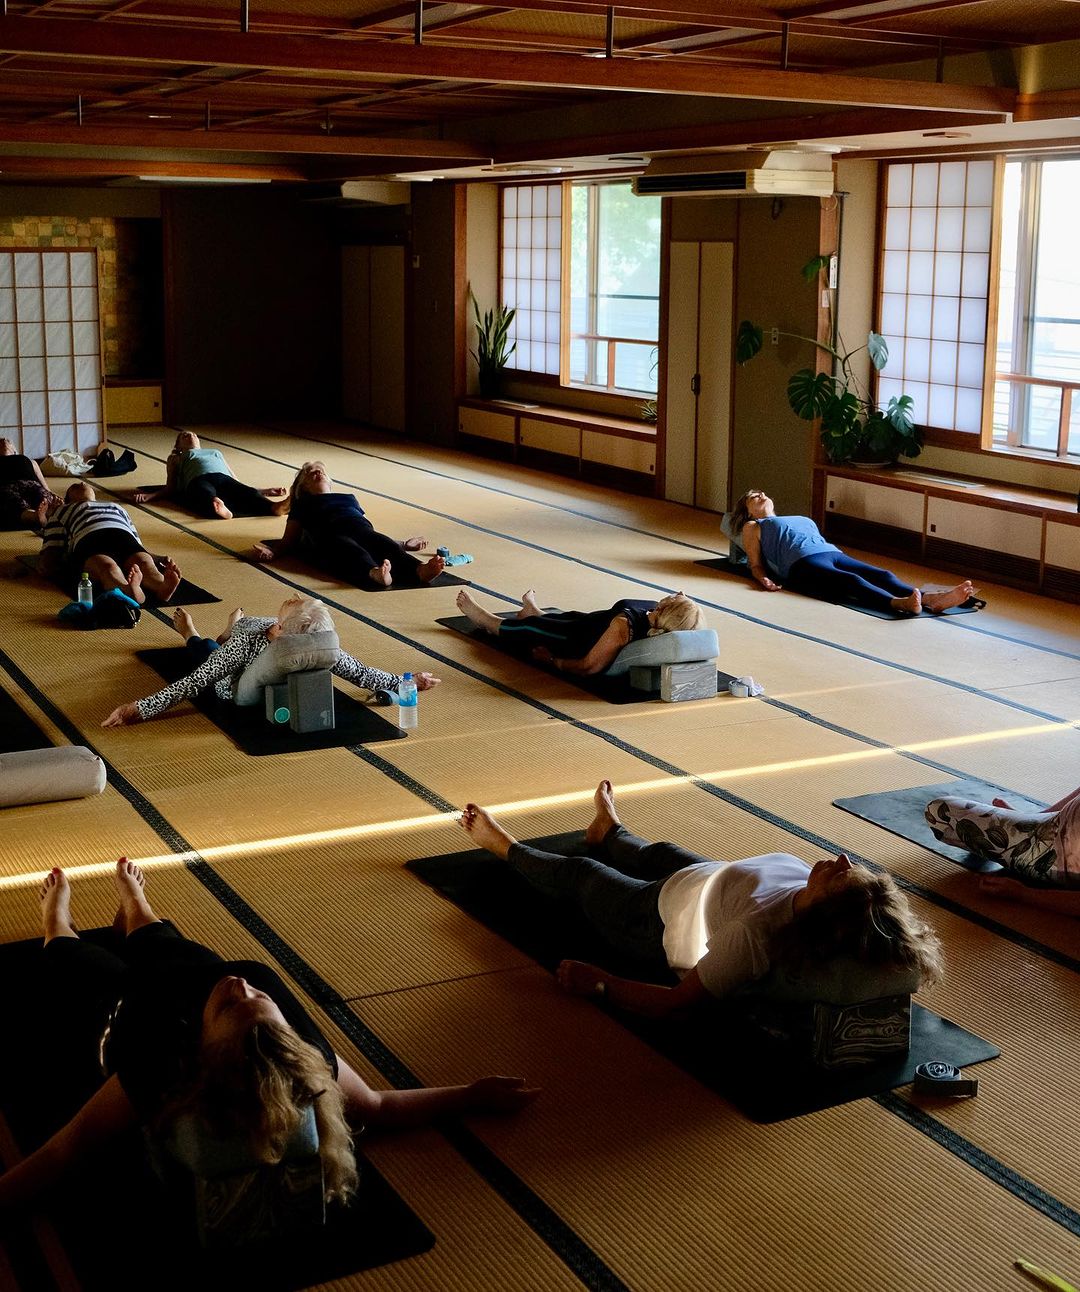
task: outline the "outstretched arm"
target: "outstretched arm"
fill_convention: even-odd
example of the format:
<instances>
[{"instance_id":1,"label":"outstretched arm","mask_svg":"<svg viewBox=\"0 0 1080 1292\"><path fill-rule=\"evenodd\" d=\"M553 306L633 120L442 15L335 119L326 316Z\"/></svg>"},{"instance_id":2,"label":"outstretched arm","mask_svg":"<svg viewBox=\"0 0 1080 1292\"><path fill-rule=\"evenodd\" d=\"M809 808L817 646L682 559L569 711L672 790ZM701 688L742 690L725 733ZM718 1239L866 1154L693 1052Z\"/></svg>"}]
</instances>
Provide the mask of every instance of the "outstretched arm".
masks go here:
<instances>
[{"instance_id":1,"label":"outstretched arm","mask_svg":"<svg viewBox=\"0 0 1080 1292\"><path fill-rule=\"evenodd\" d=\"M691 1011L710 995L702 984L696 969L691 969L677 986L670 987L618 977L594 965L565 959L558 967L557 978L563 989L574 995L596 998L628 1012L655 1019L678 1017Z\"/></svg>"},{"instance_id":2,"label":"outstretched arm","mask_svg":"<svg viewBox=\"0 0 1080 1292\"><path fill-rule=\"evenodd\" d=\"M401 1090L376 1090L370 1087L343 1058L337 1056L338 1082L345 1097L347 1115L351 1121L371 1128L398 1129L426 1125L443 1117L473 1112L516 1112L537 1096L539 1089L528 1087L522 1077L486 1076L467 1085L448 1087L429 1087Z\"/></svg>"},{"instance_id":3,"label":"outstretched arm","mask_svg":"<svg viewBox=\"0 0 1080 1292\"><path fill-rule=\"evenodd\" d=\"M258 561L267 562L274 560L278 556L285 555L299 544L303 534L303 530L300 523L290 518L286 523L282 538L261 543L255 543L251 550L252 558Z\"/></svg>"},{"instance_id":4,"label":"outstretched arm","mask_svg":"<svg viewBox=\"0 0 1080 1292\"><path fill-rule=\"evenodd\" d=\"M170 454L166 461L167 478L164 486L156 488L137 488L132 495L132 499L137 503L153 502L159 499L172 497L176 494L177 477L179 461L179 457L175 452Z\"/></svg>"},{"instance_id":5,"label":"outstretched arm","mask_svg":"<svg viewBox=\"0 0 1080 1292\"><path fill-rule=\"evenodd\" d=\"M580 675L595 675L607 669L630 639L630 626L624 615L618 614L612 620L603 634L585 656L579 659L557 658L545 647L538 647L533 652L533 656L542 662L552 662L560 671Z\"/></svg>"},{"instance_id":6,"label":"outstretched arm","mask_svg":"<svg viewBox=\"0 0 1080 1292\"><path fill-rule=\"evenodd\" d=\"M136 1124L138 1119L135 1110L120 1084L118 1077L114 1075L89 1099L70 1121L30 1156L0 1176L0 1209L30 1202L45 1189L60 1180L68 1169L95 1149Z\"/></svg>"},{"instance_id":7,"label":"outstretched arm","mask_svg":"<svg viewBox=\"0 0 1080 1292\"><path fill-rule=\"evenodd\" d=\"M102 723L103 727L121 726L140 721L148 721L183 700L193 697L202 689L241 671L259 653L259 637L233 634L224 645L213 651L205 662L185 677L144 699L118 707Z\"/></svg>"},{"instance_id":8,"label":"outstretched arm","mask_svg":"<svg viewBox=\"0 0 1080 1292\"><path fill-rule=\"evenodd\" d=\"M766 591L779 591L782 586L774 581L771 577L761 552L760 531L756 522L750 521L742 529L741 540L754 578Z\"/></svg>"}]
</instances>

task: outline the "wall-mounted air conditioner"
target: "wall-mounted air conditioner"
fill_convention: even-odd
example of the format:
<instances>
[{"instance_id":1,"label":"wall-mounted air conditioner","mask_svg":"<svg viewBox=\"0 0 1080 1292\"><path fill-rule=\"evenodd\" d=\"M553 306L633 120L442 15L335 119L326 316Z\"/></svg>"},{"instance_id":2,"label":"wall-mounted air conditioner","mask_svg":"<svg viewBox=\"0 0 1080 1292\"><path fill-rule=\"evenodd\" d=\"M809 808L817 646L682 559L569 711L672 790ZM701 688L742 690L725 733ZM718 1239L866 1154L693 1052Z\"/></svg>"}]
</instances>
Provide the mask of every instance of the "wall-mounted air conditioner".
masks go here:
<instances>
[{"instance_id":1,"label":"wall-mounted air conditioner","mask_svg":"<svg viewBox=\"0 0 1080 1292\"><path fill-rule=\"evenodd\" d=\"M834 191L832 153L824 151L806 151L789 148L749 152L664 156L653 159L642 174L633 180L633 191L639 195L723 197L764 196L830 196Z\"/></svg>"}]
</instances>

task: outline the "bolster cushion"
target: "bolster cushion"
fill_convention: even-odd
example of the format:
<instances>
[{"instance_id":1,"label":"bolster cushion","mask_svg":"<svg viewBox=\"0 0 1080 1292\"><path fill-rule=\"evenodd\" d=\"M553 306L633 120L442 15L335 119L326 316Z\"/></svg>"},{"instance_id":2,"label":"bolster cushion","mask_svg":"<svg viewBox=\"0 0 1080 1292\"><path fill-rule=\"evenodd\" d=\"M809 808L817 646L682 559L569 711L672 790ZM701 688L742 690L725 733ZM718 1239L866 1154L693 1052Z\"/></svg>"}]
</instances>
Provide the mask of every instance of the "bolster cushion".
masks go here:
<instances>
[{"instance_id":1,"label":"bolster cushion","mask_svg":"<svg viewBox=\"0 0 1080 1292\"><path fill-rule=\"evenodd\" d=\"M282 635L268 645L242 673L235 686L235 701L238 705L249 706L262 703L264 686L283 683L290 673L321 669L331 669L337 664L340 652L339 639L335 631Z\"/></svg>"},{"instance_id":2,"label":"bolster cushion","mask_svg":"<svg viewBox=\"0 0 1080 1292\"><path fill-rule=\"evenodd\" d=\"M872 965L847 957L837 957L823 964L802 966L798 969L774 967L763 977L745 985L734 995L747 998L762 998L779 1002L819 1002L839 1006L848 1006L884 997L907 995L917 990L920 982L918 970L890 965Z\"/></svg>"},{"instance_id":3,"label":"bolster cushion","mask_svg":"<svg viewBox=\"0 0 1080 1292\"><path fill-rule=\"evenodd\" d=\"M632 667L656 667L660 665L714 659L719 653L717 631L710 629L673 631L634 641L622 649L606 671L607 675L619 675L625 673Z\"/></svg>"},{"instance_id":4,"label":"bolster cushion","mask_svg":"<svg viewBox=\"0 0 1080 1292\"><path fill-rule=\"evenodd\" d=\"M106 769L102 759L85 746L64 746L0 754L0 806L11 806L85 797L102 793L106 783Z\"/></svg>"}]
</instances>

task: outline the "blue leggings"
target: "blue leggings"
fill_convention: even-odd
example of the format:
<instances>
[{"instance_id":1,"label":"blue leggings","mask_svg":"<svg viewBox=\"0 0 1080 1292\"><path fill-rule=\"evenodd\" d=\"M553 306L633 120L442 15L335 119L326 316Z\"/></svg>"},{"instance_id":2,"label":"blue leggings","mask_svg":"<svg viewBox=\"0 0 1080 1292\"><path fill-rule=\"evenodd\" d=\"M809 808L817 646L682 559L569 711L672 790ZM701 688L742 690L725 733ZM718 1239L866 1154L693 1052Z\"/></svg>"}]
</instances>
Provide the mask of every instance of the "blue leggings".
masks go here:
<instances>
[{"instance_id":1,"label":"blue leggings","mask_svg":"<svg viewBox=\"0 0 1080 1292\"><path fill-rule=\"evenodd\" d=\"M813 553L796 561L789 570L786 582L789 588L809 596L832 602L853 602L877 610L890 610L892 599L908 597L914 589L887 570L864 563L840 551Z\"/></svg>"},{"instance_id":2,"label":"blue leggings","mask_svg":"<svg viewBox=\"0 0 1080 1292\"><path fill-rule=\"evenodd\" d=\"M664 925L659 913L659 895L665 881L676 872L706 859L670 843L649 843L633 835L620 825L611 829L597 850L605 856L608 864L586 856L565 856L543 852L524 844L514 843L509 850L508 863L540 893L573 903L603 939L618 952L658 966L668 966L663 947Z\"/></svg>"}]
</instances>

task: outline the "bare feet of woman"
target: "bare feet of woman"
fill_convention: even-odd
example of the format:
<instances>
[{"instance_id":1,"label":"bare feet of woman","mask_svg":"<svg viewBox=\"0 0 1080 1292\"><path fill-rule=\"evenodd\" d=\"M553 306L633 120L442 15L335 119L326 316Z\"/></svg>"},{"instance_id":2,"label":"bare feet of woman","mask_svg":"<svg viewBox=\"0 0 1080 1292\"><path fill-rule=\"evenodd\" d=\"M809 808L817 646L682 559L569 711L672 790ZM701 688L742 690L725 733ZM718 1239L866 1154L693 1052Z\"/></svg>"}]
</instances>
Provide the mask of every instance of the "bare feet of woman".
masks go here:
<instances>
[{"instance_id":1,"label":"bare feet of woman","mask_svg":"<svg viewBox=\"0 0 1080 1292\"><path fill-rule=\"evenodd\" d=\"M933 613L941 613L945 610L962 604L975 594L976 590L970 581L965 581L952 588L941 592L925 592L922 599L924 608Z\"/></svg>"},{"instance_id":2,"label":"bare feet of woman","mask_svg":"<svg viewBox=\"0 0 1080 1292\"><path fill-rule=\"evenodd\" d=\"M127 934L148 923L156 922L156 917L145 896L145 877L140 867L122 856L118 861L114 875L114 882L119 900L119 908L113 924Z\"/></svg>"},{"instance_id":3,"label":"bare feet of woman","mask_svg":"<svg viewBox=\"0 0 1080 1292\"><path fill-rule=\"evenodd\" d=\"M402 542L403 549L407 552L413 552L423 550L428 547L428 539L423 536L414 536L406 539Z\"/></svg>"},{"instance_id":4,"label":"bare feet of woman","mask_svg":"<svg viewBox=\"0 0 1080 1292\"><path fill-rule=\"evenodd\" d=\"M188 611L182 608L178 608L174 611L171 621L171 627L186 641L198 634L192 618Z\"/></svg>"},{"instance_id":5,"label":"bare feet of woman","mask_svg":"<svg viewBox=\"0 0 1080 1292\"><path fill-rule=\"evenodd\" d=\"M283 496L270 498L271 508L271 514L277 518L288 513L291 507L291 498L287 491L280 491Z\"/></svg>"},{"instance_id":6,"label":"bare feet of woman","mask_svg":"<svg viewBox=\"0 0 1080 1292\"><path fill-rule=\"evenodd\" d=\"M372 567L369 572L369 576L372 582L376 585L389 588L392 584L392 569L390 560L386 559L378 566Z\"/></svg>"},{"instance_id":7,"label":"bare feet of woman","mask_svg":"<svg viewBox=\"0 0 1080 1292\"><path fill-rule=\"evenodd\" d=\"M64 872L58 866L50 871L43 884L40 893L44 939L46 943L57 937L76 937L77 934L70 920L70 889L69 882Z\"/></svg>"},{"instance_id":8,"label":"bare feet of woman","mask_svg":"<svg viewBox=\"0 0 1080 1292\"><path fill-rule=\"evenodd\" d=\"M923 607L923 598L919 589L914 589L907 597L891 599L890 605L892 609L900 613L914 615L920 614Z\"/></svg>"},{"instance_id":9,"label":"bare feet of woman","mask_svg":"<svg viewBox=\"0 0 1080 1292\"><path fill-rule=\"evenodd\" d=\"M288 490L284 487L276 487L264 488L257 491L263 496L269 498L277 498L288 497Z\"/></svg>"},{"instance_id":10,"label":"bare feet of woman","mask_svg":"<svg viewBox=\"0 0 1080 1292\"><path fill-rule=\"evenodd\" d=\"M162 573L163 579L161 587L156 594L161 602L167 602L175 592L181 581L181 571L172 558L166 557L163 562Z\"/></svg>"},{"instance_id":11,"label":"bare feet of woman","mask_svg":"<svg viewBox=\"0 0 1080 1292\"><path fill-rule=\"evenodd\" d=\"M470 803L465 806L459 819L461 825L473 842L505 861L510 847L515 842L514 838L484 809Z\"/></svg>"},{"instance_id":12,"label":"bare feet of woman","mask_svg":"<svg viewBox=\"0 0 1080 1292\"><path fill-rule=\"evenodd\" d=\"M233 514L220 497L215 497L212 501L211 506L215 516L220 519L228 520L233 518Z\"/></svg>"},{"instance_id":13,"label":"bare feet of woman","mask_svg":"<svg viewBox=\"0 0 1080 1292\"><path fill-rule=\"evenodd\" d=\"M128 572L127 585L126 590L128 595L140 605L145 604L145 594L142 588L143 573L139 565L133 565Z\"/></svg>"},{"instance_id":14,"label":"bare feet of woman","mask_svg":"<svg viewBox=\"0 0 1080 1292\"><path fill-rule=\"evenodd\" d=\"M612 827L622 824L615 810L612 784L606 779L600 782L594 794L594 802L596 810L594 818L585 831L585 841L591 844L602 843Z\"/></svg>"},{"instance_id":15,"label":"bare feet of woman","mask_svg":"<svg viewBox=\"0 0 1080 1292\"><path fill-rule=\"evenodd\" d=\"M456 597L456 604L458 608L474 625L493 633L498 633L500 625L498 617L478 605L467 591L463 589Z\"/></svg>"},{"instance_id":16,"label":"bare feet of woman","mask_svg":"<svg viewBox=\"0 0 1080 1292\"><path fill-rule=\"evenodd\" d=\"M226 622L226 626L222 633L218 635L216 639L219 644L223 644L229 639L232 629L235 625L243 616L244 612L242 607L236 607L230 612Z\"/></svg>"},{"instance_id":17,"label":"bare feet of woman","mask_svg":"<svg viewBox=\"0 0 1080 1292\"><path fill-rule=\"evenodd\" d=\"M436 554L418 566L416 573L418 579L423 583L430 583L442 573L445 568L445 559L440 555Z\"/></svg>"},{"instance_id":18,"label":"bare feet of woman","mask_svg":"<svg viewBox=\"0 0 1080 1292\"><path fill-rule=\"evenodd\" d=\"M521 608L518 612L516 617L520 619L537 616L542 614L542 610L536 601L535 590L531 588L525 591L521 597Z\"/></svg>"}]
</instances>

